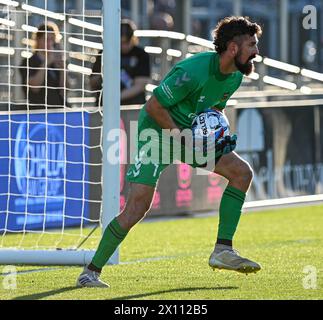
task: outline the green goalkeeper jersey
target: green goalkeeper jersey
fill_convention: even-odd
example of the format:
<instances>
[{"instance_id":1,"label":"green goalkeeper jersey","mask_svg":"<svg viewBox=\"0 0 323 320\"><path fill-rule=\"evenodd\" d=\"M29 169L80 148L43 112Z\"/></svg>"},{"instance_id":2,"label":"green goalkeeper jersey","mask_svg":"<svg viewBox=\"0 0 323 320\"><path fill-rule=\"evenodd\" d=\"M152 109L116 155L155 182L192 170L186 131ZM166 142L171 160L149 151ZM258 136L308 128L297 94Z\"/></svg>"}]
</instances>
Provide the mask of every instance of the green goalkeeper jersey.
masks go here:
<instances>
[{"instance_id":1,"label":"green goalkeeper jersey","mask_svg":"<svg viewBox=\"0 0 323 320\"><path fill-rule=\"evenodd\" d=\"M159 86L155 89L153 93L161 105L168 110L175 123L181 128L191 128L192 121L196 115L208 109L216 108L221 110L225 108L226 104L229 99L241 84L243 76L239 71L226 75L220 73L219 58L219 54L215 52L204 52L195 55L176 64ZM140 121L145 127L149 126L158 127L154 120L150 118L143 107L140 117Z\"/></svg>"}]
</instances>

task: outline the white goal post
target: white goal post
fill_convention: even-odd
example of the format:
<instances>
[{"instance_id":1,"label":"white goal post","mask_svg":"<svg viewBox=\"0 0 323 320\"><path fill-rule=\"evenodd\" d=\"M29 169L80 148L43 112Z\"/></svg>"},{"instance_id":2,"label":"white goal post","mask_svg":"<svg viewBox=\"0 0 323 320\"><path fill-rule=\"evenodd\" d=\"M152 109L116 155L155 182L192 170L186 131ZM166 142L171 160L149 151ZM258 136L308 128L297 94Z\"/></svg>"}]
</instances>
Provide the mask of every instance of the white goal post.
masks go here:
<instances>
[{"instance_id":1,"label":"white goal post","mask_svg":"<svg viewBox=\"0 0 323 320\"><path fill-rule=\"evenodd\" d=\"M117 141L108 141L108 134L111 130L120 128L120 32L121 4L120 0L103 1L101 24L89 22L85 14L85 0L78 0L83 7L81 14L68 7L68 0L63 0L63 13L51 9L47 0L44 9L32 6L37 1L16 1L0 0L0 5L7 14L0 17L0 33L6 37L5 42L0 40L0 58L2 63L0 73L4 75L4 70L8 70L8 79L0 79L0 90L7 88L7 98L8 112L0 111L0 148L4 145L9 157L0 152L0 161L5 161L7 172L0 170L0 183L7 181L7 185L2 184L0 188L0 265L84 265L90 262L100 239L99 226L103 232L111 220L119 213L120 203L120 163L112 164L107 157L109 147ZM64 55L66 63L63 69L64 80L71 75L72 86L61 88L65 100L72 104L77 100L79 105L71 109L65 101L62 109L52 110L47 105L45 110L31 110L31 104L18 99L15 93L19 94L22 85L16 82L21 68L15 56L30 58L32 54L30 42L37 26L31 24L31 15L36 15L41 21L58 21L63 28L61 32L63 46L59 51ZM104 99L103 108L88 108L87 101L94 104L88 85L92 66L101 49L103 39L102 71L104 75L103 88ZM90 153L91 149L101 149L102 157L102 175L94 183L89 177L89 171L99 164L93 164ZM89 188L92 184L102 190L102 199L91 200ZM88 116L99 114L104 123L102 128L92 124ZM100 217L92 218L91 213L82 214L92 206L101 211ZM119 264L119 254L118 249L107 263L112 264ZM59 179L52 176L52 172L60 170L64 183L59 186ZM44 157L36 166L32 156L37 152ZM12 111L12 106L19 106L25 103L27 107L25 111ZM99 130L101 137L95 137L95 145L91 144L92 131ZM45 76L46 96L50 89L47 71ZM47 212L51 206L61 209L61 212ZM12 243L11 238L21 235L19 243ZM51 152L60 155L53 159L46 158ZM88 249L80 249L85 241L90 241ZM43 239L48 236L52 245L43 244ZM13 222L21 224L23 230L15 229ZM36 230L31 228L32 223L37 223L41 226ZM25 195L17 195L17 190L27 190ZM59 226L53 228L51 223L57 221L59 215ZM68 46L78 46L78 50L69 51ZM62 130L55 135L54 128L61 126ZM17 137L25 144L23 148L17 142ZM14 208L14 204L20 206L21 212ZM75 85L77 79L81 79L79 86ZM27 85L27 94L33 89ZM60 193L56 193L51 189L60 189ZM27 78L30 78L31 71L27 71ZM74 225L74 229L69 229L69 224ZM70 30L76 26L78 31ZM96 232L94 237L87 236ZM90 51L87 46L92 46Z\"/></svg>"}]
</instances>

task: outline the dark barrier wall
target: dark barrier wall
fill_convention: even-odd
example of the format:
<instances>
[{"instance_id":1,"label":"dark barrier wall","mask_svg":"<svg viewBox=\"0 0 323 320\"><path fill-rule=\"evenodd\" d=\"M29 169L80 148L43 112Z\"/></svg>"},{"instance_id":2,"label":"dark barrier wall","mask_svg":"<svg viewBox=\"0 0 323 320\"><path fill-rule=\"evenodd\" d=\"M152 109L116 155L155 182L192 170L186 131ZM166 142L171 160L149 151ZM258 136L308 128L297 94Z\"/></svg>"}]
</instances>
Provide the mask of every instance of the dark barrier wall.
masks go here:
<instances>
[{"instance_id":1,"label":"dark barrier wall","mask_svg":"<svg viewBox=\"0 0 323 320\"><path fill-rule=\"evenodd\" d=\"M248 200L257 200L323 193L323 147L321 143L323 138L323 107L292 107L290 108L279 108L249 109L239 110L236 125L239 138L237 152L251 164L255 173L252 186L248 196Z\"/></svg>"}]
</instances>

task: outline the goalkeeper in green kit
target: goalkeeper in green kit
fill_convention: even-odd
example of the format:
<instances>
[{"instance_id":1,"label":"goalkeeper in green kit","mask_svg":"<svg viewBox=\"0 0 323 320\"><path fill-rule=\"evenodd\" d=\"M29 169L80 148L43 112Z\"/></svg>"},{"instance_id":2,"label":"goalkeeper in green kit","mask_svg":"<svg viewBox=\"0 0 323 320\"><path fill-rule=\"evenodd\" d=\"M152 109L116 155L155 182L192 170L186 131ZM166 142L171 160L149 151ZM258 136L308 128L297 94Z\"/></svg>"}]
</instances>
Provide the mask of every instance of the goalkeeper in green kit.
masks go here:
<instances>
[{"instance_id":1,"label":"goalkeeper in green kit","mask_svg":"<svg viewBox=\"0 0 323 320\"><path fill-rule=\"evenodd\" d=\"M176 64L159 86L154 90L153 95L141 110L138 123L138 137L143 130L148 129L155 130L161 139L165 129L171 130L174 141L180 143L184 149L194 149L195 144L190 144L186 138L184 144L181 133L186 129L191 129L192 123L192 117L211 109L223 111L228 100L239 87L244 75L248 75L254 71L253 60L259 52L257 47L258 39L262 33L261 27L247 18L241 17L227 17L219 22L214 32L214 38L215 52L206 52L197 54ZM233 248L232 241L238 225L242 209L253 175L250 165L234 152L237 138L235 134L224 138L215 143L215 150L207 161L212 163L212 171L228 179L228 184L222 196L220 207L218 232L215 247L209 259L209 266L213 268L232 270L244 273L258 272L261 268L259 264L243 257ZM127 179L130 183L130 190L125 208L106 228L98 248L90 264L86 266L77 281L77 286L86 287L110 287L100 279L101 270L134 225L144 218L145 214L149 211L160 174L170 163L162 162L160 158L147 161L149 154L146 142L139 140L135 163L130 166L127 175ZM197 161L189 162L182 158L178 159L195 167L202 167ZM160 148L161 144L156 139L156 148ZM170 152L171 162L176 156ZM160 150L160 155L165 151Z\"/></svg>"}]
</instances>

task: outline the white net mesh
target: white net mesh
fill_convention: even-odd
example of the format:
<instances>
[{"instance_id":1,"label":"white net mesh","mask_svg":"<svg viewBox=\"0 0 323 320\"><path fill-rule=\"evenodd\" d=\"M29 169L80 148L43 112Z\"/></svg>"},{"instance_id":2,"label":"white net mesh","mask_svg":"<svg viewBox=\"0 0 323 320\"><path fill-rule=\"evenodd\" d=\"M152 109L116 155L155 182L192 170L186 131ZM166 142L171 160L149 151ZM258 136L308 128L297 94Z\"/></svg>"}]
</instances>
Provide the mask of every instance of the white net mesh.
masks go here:
<instances>
[{"instance_id":1,"label":"white net mesh","mask_svg":"<svg viewBox=\"0 0 323 320\"><path fill-rule=\"evenodd\" d=\"M93 227L99 224L101 209L101 160L102 156L101 141L102 110L97 105L96 101L101 93L100 85L91 88L91 78L97 83L101 76L101 69L92 72L93 65L102 51L102 11L87 11L85 0L77 2L77 9L71 8L68 0L56 2L57 7L53 7L54 1L25 1L21 2L0 0L0 175L0 248L75 248L85 240ZM84 245L93 249L100 235L98 230Z\"/></svg>"}]
</instances>

